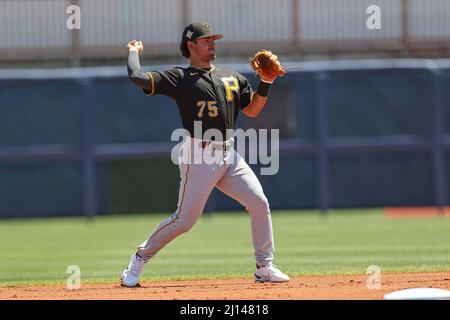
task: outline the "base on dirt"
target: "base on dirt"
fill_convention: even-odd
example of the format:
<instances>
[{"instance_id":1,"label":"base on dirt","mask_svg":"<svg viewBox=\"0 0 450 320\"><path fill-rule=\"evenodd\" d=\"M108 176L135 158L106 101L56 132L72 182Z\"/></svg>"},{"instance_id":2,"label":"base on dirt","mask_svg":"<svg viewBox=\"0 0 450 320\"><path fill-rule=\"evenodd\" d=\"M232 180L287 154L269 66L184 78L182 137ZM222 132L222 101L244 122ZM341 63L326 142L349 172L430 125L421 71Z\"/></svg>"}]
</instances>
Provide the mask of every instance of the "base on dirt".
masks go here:
<instances>
[{"instance_id":1,"label":"base on dirt","mask_svg":"<svg viewBox=\"0 0 450 320\"><path fill-rule=\"evenodd\" d=\"M384 298L386 300L450 300L450 291L442 289L436 288L409 288L411 289L406 289L393 292L385 295Z\"/></svg>"}]
</instances>

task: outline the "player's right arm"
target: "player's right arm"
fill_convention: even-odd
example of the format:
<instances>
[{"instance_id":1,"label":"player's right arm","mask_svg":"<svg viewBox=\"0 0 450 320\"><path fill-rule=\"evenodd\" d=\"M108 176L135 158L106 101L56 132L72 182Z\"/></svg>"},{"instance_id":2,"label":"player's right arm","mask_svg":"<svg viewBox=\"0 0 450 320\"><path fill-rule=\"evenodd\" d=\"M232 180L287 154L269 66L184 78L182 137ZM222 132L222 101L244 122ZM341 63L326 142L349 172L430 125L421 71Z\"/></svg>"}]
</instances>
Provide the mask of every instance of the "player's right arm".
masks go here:
<instances>
[{"instance_id":1,"label":"player's right arm","mask_svg":"<svg viewBox=\"0 0 450 320\"><path fill-rule=\"evenodd\" d=\"M153 94L154 90L154 81L150 73L146 73L142 71L140 67L139 56L143 49L142 43L135 40L132 41L127 44L128 54L127 68L129 77L132 82L140 87L149 91Z\"/></svg>"},{"instance_id":2,"label":"player's right arm","mask_svg":"<svg viewBox=\"0 0 450 320\"><path fill-rule=\"evenodd\" d=\"M127 44L128 52L128 58L127 67L130 80L135 84L142 88L144 94L149 95L160 94L168 96L176 100L178 95L178 86L180 79L182 76L181 71L177 68L172 69L160 72L143 72L140 67L139 56L143 49L143 44L134 40Z\"/></svg>"}]
</instances>

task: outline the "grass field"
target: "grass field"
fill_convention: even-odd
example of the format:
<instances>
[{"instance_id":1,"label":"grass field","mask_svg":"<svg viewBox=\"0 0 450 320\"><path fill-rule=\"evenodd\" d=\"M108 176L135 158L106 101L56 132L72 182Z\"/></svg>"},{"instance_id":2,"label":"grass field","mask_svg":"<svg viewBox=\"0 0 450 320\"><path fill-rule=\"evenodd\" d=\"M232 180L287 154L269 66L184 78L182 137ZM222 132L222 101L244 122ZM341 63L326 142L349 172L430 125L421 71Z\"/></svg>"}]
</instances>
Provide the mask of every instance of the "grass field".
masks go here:
<instances>
[{"instance_id":1,"label":"grass field","mask_svg":"<svg viewBox=\"0 0 450 320\"><path fill-rule=\"evenodd\" d=\"M277 211L272 213L275 238L276 255L275 264L291 275L365 274L369 265L378 265L382 272L417 272L450 271L450 219L443 217L400 219L387 219L380 210L333 210L323 217L316 211ZM20 220L0 220L0 285L59 283L65 283L68 276L66 270L69 265L78 265L81 269L82 283L117 282L133 251L167 215L148 215L103 216L89 222L83 218L63 218ZM204 278L251 277L254 270L253 250L251 240L249 217L244 213L218 213L203 216L190 232L177 238L159 253L147 264L143 279L189 279Z\"/></svg>"}]
</instances>

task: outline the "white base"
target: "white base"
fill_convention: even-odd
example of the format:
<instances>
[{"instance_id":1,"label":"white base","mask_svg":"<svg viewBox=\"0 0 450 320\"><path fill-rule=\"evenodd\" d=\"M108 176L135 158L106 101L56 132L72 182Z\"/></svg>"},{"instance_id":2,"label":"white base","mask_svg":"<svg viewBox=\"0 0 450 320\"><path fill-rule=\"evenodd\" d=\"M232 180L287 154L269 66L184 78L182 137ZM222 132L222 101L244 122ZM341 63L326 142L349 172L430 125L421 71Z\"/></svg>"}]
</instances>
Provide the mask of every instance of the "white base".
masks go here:
<instances>
[{"instance_id":1,"label":"white base","mask_svg":"<svg viewBox=\"0 0 450 320\"><path fill-rule=\"evenodd\" d=\"M442 289L434 288L412 288L410 289L406 289L397 291L384 295L384 300L450 300L450 291Z\"/></svg>"}]
</instances>

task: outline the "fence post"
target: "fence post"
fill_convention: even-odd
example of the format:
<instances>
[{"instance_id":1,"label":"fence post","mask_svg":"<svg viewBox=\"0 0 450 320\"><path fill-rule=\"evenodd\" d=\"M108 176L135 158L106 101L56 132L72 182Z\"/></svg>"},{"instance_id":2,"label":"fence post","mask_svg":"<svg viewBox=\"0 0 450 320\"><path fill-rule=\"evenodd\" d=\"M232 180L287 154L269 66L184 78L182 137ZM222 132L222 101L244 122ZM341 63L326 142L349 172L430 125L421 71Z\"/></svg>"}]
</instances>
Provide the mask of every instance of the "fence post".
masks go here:
<instances>
[{"instance_id":1,"label":"fence post","mask_svg":"<svg viewBox=\"0 0 450 320\"><path fill-rule=\"evenodd\" d=\"M83 99L82 108L82 125L81 156L82 184L82 190L83 212L87 218L92 218L96 215L97 205L96 178L94 147L93 112L92 89L92 82L88 79L83 79L80 81Z\"/></svg>"},{"instance_id":2,"label":"fence post","mask_svg":"<svg viewBox=\"0 0 450 320\"><path fill-rule=\"evenodd\" d=\"M188 24L189 22L190 17L189 13L190 7L190 0L180 0L181 2L181 6L182 10L181 15L182 28Z\"/></svg>"},{"instance_id":3,"label":"fence post","mask_svg":"<svg viewBox=\"0 0 450 320\"><path fill-rule=\"evenodd\" d=\"M408 54L410 50L410 46L409 27L409 14L408 9L409 5L408 4L408 0L401 0L401 9L402 29L402 40L401 38L402 51Z\"/></svg>"},{"instance_id":4,"label":"fence post","mask_svg":"<svg viewBox=\"0 0 450 320\"><path fill-rule=\"evenodd\" d=\"M297 50L295 51L300 51L301 47L300 26L300 16L299 9L300 5L299 0L291 0L292 10L292 22L293 42L293 47Z\"/></svg>"},{"instance_id":5,"label":"fence post","mask_svg":"<svg viewBox=\"0 0 450 320\"><path fill-rule=\"evenodd\" d=\"M444 76L441 70L435 68L434 73L434 95L432 127L433 131L432 155L433 163L434 182L435 194L435 202L439 213L443 213L446 202L447 190L446 189L445 167L443 139L443 127L444 97L444 92L443 88L444 82Z\"/></svg>"},{"instance_id":6,"label":"fence post","mask_svg":"<svg viewBox=\"0 0 450 320\"><path fill-rule=\"evenodd\" d=\"M317 169L317 189L318 203L321 213L327 213L329 203L329 180L328 167L329 165L327 139L327 114L326 110L327 106L327 91L328 75L324 72L320 72L315 75L316 81L316 88L315 92L316 104L316 113L315 117L316 123L316 145Z\"/></svg>"}]
</instances>

